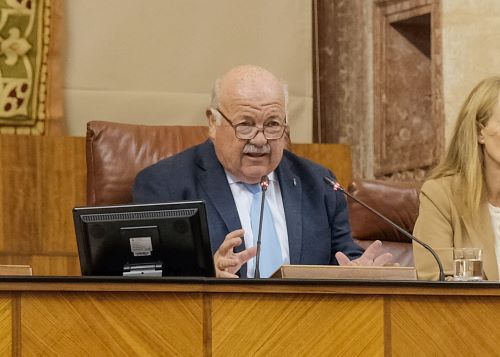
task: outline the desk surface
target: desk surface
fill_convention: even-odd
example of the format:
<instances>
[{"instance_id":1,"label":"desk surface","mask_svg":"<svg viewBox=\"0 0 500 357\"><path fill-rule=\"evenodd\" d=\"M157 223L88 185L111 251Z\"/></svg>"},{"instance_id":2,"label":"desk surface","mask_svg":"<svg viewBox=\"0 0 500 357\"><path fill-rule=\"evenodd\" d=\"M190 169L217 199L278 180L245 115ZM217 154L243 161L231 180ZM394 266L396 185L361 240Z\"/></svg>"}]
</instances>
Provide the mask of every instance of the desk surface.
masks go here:
<instances>
[{"instance_id":1,"label":"desk surface","mask_svg":"<svg viewBox=\"0 0 500 357\"><path fill-rule=\"evenodd\" d=\"M469 295L500 296L500 282L494 281L470 282L399 281L338 280L290 279L232 279L206 278L140 277L136 278L126 277L99 277L95 276L77 277L19 276L2 276L0 280L0 291L130 291L175 292L224 293L228 292L249 293L282 293L335 294L362 295L366 294L389 295L455 295L464 296Z\"/></svg>"},{"instance_id":2,"label":"desk surface","mask_svg":"<svg viewBox=\"0 0 500 357\"><path fill-rule=\"evenodd\" d=\"M373 356L396 355L494 355L498 353L500 310L500 282L470 282L379 281L248 279L181 278L61 277L0 277L0 355L180 355L184 356L271 355L364 355Z\"/></svg>"}]
</instances>

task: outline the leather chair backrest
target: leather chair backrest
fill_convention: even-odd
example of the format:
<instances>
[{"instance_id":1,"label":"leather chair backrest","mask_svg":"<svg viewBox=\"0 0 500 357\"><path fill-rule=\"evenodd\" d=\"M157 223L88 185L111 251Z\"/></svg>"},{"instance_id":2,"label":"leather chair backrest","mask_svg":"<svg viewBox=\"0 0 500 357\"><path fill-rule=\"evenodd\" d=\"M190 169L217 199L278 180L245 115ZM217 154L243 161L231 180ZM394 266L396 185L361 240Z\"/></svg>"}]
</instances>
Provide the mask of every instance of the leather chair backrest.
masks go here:
<instances>
[{"instance_id":1,"label":"leather chair backrest","mask_svg":"<svg viewBox=\"0 0 500 357\"><path fill-rule=\"evenodd\" d=\"M207 126L152 126L125 124L101 121L92 121L87 124L86 156L87 160L87 205L98 205L131 203L131 188L136 175L140 170L165 158L206 140L208 136ZM377 210L410 232L412 231L418 212L418 194L421 184L409 183L397 183L373 180L355 180L349 187L349 192ZM406 267L413 265L411 241L356 202L348 198L350 220L354 239L365 248L376 239L383 241L385 249L393 253L395 261Z\"/></svg>"},{"instance_id":2,"label":"leather chair backrest","mask_svg":"<svg viewBox=\"0 0 500 357\"><path fill-rule=\"evenodd\" d=\"M132 202L131 188L136 175L142 169L164 158L175 154L181 151L206 140L208 136L208 128L204 126L153 126L137 125L100 121L92 121L87 124L86 149L87 171L87 205L123 204Z\"/></svg>"},{"instance_id":3,"label":"leather chair backrest","mask_svg":"<svg viewBox=\"0 0 500 357\"><path fill-rule=\"evenodd\" d=\"M419 193L422 182L397 182L377 180L358 180L353 181L348 190L353 196L362 201L406 230L411 233L418 215L419 201ZM357 240L360 245L365 248L375 240L381 240L385 249L393 254L394 260L403 266L414 266L411 240L397 231L397 230L354 200L348 198L349 215L353 238Z\"/></svg>"}]
</instances>

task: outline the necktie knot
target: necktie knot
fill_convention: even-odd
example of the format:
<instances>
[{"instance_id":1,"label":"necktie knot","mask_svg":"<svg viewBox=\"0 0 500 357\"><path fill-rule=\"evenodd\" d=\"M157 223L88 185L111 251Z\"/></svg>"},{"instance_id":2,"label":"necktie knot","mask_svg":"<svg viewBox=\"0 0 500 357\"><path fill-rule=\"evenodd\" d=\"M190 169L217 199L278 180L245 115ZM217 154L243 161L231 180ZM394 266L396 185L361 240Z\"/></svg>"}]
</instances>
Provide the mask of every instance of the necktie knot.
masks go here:
<instances>
[{"instance_id":1,"label":"necktie knot","mask_svg":"<svg viewBox=\"0 0 500 357\"><path fill-rule=\"evenodd\" d=\"M260 185L261 184L249 184L243 183L244 187L250 192L255 195L256 194L262 191Z\"/></svg>"}]
</instances>

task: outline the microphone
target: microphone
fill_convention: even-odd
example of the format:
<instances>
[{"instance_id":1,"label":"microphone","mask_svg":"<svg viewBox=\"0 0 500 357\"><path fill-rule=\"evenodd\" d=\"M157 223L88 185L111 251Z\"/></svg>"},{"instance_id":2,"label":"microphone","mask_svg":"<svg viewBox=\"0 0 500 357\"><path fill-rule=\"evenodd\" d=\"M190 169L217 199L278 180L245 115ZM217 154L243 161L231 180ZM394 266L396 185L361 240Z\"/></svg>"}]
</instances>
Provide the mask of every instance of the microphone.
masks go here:
<instances>
[{"instance_id":1,"label":"microphone","mask_svg":"<svg viewBox=\"0 0 500 357\"><path fill-rule=\"evenodd\" d=\"M328 177L323 178L327 184L332 185L333 190L340 191L358 203L389 224L398 231L404 235L411 240L416 242L422 246L432 254L437 263L439 270L439 281L444 281L444 271L441 260L437 254L434 249L424 242L420 240L392 221L365 203L358 199L348 192L343 189L339 183Z\"/></svg>"},{"instance_id":2,"label":"microphone","mask_svg":"<svg viewBox=\"0 0 500 357\"><path fill-rule=\"evenodd\" d=\"M267 175L262 176L259 184L261 188L262 192L261 201L258 232L258 236L256 245L257 249L256 253L255 270L254 278L260 278L260 273L259 264L260 260L261 242L261 236L263 220L263 216L265 200L265 194L269 186L269 179Z\"/></svg>"}]
</instances>

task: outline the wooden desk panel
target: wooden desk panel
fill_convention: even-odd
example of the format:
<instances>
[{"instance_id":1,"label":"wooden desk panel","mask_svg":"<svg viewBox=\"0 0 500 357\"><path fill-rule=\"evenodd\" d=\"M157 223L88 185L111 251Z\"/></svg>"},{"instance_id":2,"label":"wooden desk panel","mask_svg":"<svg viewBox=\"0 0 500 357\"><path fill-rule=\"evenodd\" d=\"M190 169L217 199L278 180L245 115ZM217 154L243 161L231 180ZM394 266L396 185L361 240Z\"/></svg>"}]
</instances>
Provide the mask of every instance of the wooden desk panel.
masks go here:
<instances>
[{"instance_id":1,"label":"wooden desk panel","mask_svg":"<svg viewBox=\"0 0 500 357\"><path fill-rule=\"evenodd\" d=\"M185 356L201 356L203 352L203 307L201 294L154 293L142 292L134 293L112 292L103 293L75 292L26 292L21 297L21 354L27 356L40 354L69 356L73 355L112 356L125 355L148 356L170 355Z\"/></svg>"},{"instance_id":2,"label":"wooden desk panel","mask_svg":"<svg viewBox=\"0 0 500 357\"><path fill-rule=\"evenodd\" d=\"M66 282L32 279L0 280L0 355L108 355L257 356L299 356L364 355L368 356L497 355L500 330L496 327L500 318L500 284L408 283L387 282L371 283L338 281L310 283L304 282L227 283L209 279L190 283L164 279L141 283L130 280L107 279L97 282L87 279L74 279Z\"/></svg>"},{"instance_id":3,"label":"wooden desk panel","mask_svg":"<svg viewBox=\"0 0 500 357\"><path fill-rule=\"evenodd\" d=\"M315 295L291 295L269 294L264 295L248 294L213 294L212 299L212 351L215 356L237 355L242 356L314 356L331 355L333 350L338 355L357 355L382 356L384 351L384 340L383 297L354 296L347 299L341 296Z\"/></svg>"},{"instance_id":4,"label":"wooden desk panel","mask_svg":"<svg viewBox=\"0 0 500 357\"><path fill-rule=\"evenodd\" d=\"M13 305L13 300L9 293L2 293L0 296L0 356L12 356L12 346L13 338L12 334L14 329L13 324L13 311L12 313Z\"/></svg>"},{"instance_id":5,"label":"wooden desk panel","mask_svg":"<svg viewBox=\"0 0 500 357\"><path fill-rule=\"evenodd\" d=\"M500 319L500 301L497 297L475 296L457 296L444 298L437 296L419 296L397 297L392 296L387 298L391 318L389 327L391 331L393 351L413 351L413 355L422 356L438 355L461 356L491 356L500 354L500 329L497 324Z\"/></svg>"}]
</instances>

